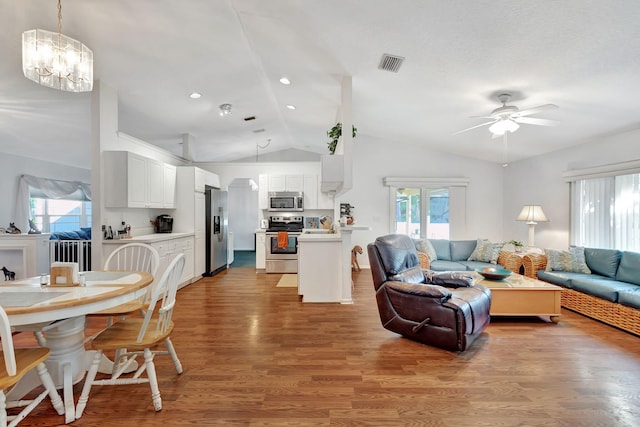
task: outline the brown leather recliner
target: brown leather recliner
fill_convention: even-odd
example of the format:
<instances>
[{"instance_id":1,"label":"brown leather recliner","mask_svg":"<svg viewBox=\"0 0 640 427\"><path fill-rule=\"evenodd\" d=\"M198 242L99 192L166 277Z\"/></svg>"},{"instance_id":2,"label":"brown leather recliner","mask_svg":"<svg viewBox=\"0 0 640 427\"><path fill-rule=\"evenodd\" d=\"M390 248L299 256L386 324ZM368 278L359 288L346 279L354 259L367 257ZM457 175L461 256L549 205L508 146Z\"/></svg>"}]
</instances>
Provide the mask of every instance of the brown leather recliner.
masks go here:
<instances>
[{"instance_id":1,"label":"brown leather recliner","mask_svg":"<svg viewBox=\"0 0 640 427\"><path fill-rule=\"evenodd\" d=\"M396 234L379 237L375 242L368 245L368 253L382 327L408 338L427 344L450 350L463 351L484 331L490 321L491 291L483 286L475 284L468 274L457 272L433 272L421 269L414 243L409 236Z\"/></svg>"}]
</instances>

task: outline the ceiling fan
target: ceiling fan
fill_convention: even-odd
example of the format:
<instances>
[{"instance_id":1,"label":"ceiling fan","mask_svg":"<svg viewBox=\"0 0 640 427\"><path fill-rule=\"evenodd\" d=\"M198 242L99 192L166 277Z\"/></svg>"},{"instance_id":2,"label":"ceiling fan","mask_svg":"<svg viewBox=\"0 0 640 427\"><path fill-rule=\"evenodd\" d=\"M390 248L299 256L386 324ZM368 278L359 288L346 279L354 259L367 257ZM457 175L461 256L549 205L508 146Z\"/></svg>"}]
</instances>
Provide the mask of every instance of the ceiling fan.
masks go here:
<instances>
[{"instance_id":1,"label":"ceiling fan","mask_svg":"<svg viewBox=\"0 0 640 427\"><path fill-rule=\"evenodd\" d=\"M488 116L472 116L472 118L479 118L490 119L490 121L454 133L454 135L469 131L484 126L490 126L489 131L493 134L493 138L499 137L508 132L514 133L520 126L520 124L526 124L546 126L553 126L559 123L554 120L526 117L547 109L558 108L553 104L546 104L521 110L512 105L507 105L511 97L511 94L505 93L497 96L498 100L502 103L502 106L493 110Z\"/></svg>"}]
</instances>

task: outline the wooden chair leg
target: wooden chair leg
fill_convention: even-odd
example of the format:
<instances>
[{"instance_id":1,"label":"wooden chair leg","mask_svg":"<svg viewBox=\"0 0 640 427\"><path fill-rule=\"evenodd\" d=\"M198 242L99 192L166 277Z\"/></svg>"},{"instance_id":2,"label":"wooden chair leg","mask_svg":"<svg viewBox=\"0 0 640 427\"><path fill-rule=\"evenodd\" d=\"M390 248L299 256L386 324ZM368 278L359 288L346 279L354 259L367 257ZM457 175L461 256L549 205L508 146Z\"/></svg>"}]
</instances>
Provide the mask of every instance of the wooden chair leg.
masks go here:
<instances>
[{"instance_id":1,"label":"wooden chair leg","mask_svg":"<svg viewBox=\"0 0 640 427\"><path fill-rule=\"evenodd\" d=\"M65 409L64 404L61 398L56 389L50 374L43 362L36 367L37 372L44 387L47 391L52 405L56 411L59 415L63 415L65 413Z\"/></svg>"},{"instance_id":2,"label":"wooden chair leg","mask_svg":"<svg viewBox=\"0 0 640 427\"><path fill-rule=\"evenodd\" d=\"M152 401L156 412L162 410L162 401L159 388L157 381L157 377L153 361L154 355L152 351L148 348L144 348L144 356L147 374L151 391Z\"/></svg>"},{"instance_id":3,"label":"wooden chair leg","mask_svg":"<svg viewBox=\"0 0 640 427\"><path fill-rule=\"evenodd\" d=\"M165 341L165 345L170 356L172 360L178 374L180 374L183 372L183 368L175 350L175 349L169 337Z\"/></svg>"},{"instance_id":4,"label":"wooden chair leg","mask_svg":"<svg viewBox=\"0 0 640 427\"><path fill-rule=\"evenodd\" d=\"M76 406L75 417L77 420L81 417L88 400L90 391L92 387L94 381L99 367L100 361L102 354L102 350L97 350L95 354L89 370L86 376L83 388L80 397Z\"/></svg>"}]
</instances>

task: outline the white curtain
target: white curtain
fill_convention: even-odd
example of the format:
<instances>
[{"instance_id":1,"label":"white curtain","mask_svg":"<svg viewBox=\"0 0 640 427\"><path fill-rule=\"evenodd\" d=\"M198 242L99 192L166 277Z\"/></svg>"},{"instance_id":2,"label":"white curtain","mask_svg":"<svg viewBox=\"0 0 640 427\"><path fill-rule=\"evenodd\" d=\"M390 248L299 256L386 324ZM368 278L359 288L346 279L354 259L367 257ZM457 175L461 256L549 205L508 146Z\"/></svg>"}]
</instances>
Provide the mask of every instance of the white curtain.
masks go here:
<instances>
[{"instance_id":1,"label":"white curtain","mask_svg":"<svg viewBox=\"0 0 640 427\"><path fill-rule=\"evenodd\" d=\"M571 243L580 246L636 251L640 251L640 173L591 179L578 180L571 183Z\"/></svg>"},{"instance_id":2,"label":"white curtain","mask_svg":"<svg viewBox=\"0 0 640 427\"><path fill-rule=\"evenodd\" d=\"M14 205L14 217L16 226L25 232L29 230L30 208L30 197L57 199L91 201L91 193L90 184L83 183L78 181L63 181L37 177L29 175L21 175L19 182L16 202Z\"/></svg>"}]
</instances>

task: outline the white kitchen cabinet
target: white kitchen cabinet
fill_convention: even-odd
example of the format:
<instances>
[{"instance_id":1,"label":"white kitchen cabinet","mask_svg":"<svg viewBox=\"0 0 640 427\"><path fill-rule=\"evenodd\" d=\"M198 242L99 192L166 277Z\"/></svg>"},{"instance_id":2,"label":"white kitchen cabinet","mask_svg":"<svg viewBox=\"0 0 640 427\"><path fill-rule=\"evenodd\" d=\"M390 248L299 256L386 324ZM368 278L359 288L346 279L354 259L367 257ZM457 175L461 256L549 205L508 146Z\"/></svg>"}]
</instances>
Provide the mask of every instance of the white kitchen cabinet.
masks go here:
<instances>
[{"instance_id":1,"label":"white kitchen cabinet","mask_svg":"<svg viewBox=\"0 0 640 427\"><path fill-rule=\"evenodd\" d=\"M302 303L317 302L341 302L342 292L342 242L339 234L327 234L325 235L303 235L298 238L298 294L302 296Z\"/></svg>"},{"instance_id":2,"label":"white kitchen cabinet","mask_svg":"<svg viewBox=\"0 0 640 427\"><path fill-rule=\"evenodd\" d=\"M268 199L269 185L269 175L260 174L259 177L259 186L258 191L259 205L259 209L264 210L268 209L269 205Z\"/></svg>"},{"instance_id":3,"label":"white kitchen cabinet","mask_svg":"<svg viewBox=\"0 0 640 427\"><path fill-rule=\"evenodd\" d=\"M266 235L264 231L256 231L256 269L262 272L266 270Z\"/></svg>"},{"instance_id":4,"label":"white kitchen cabinet","mask_svg":"<svg viewBox=\"0 0 640 427\"><path fill-rule=\"evenodd\" d=\"M315 175L304 175L303 179L304 185L303 189L304 193L304 209L318 209L318 177Z\"/></svg>"},{"instance_id":5,"label":"white kitchen cabinet","mask_svg":"<svg viewBox=\"0 0 640 427\"><path fill-rule=\"evenodd\" d=\"M165 204L165 186L175 188L175 175L165 174L165 167L164 163L134 153L123 151L103 151L105 178L105 207L112 208L117 207L140 208L163 208L172 206Z\"/></svg>"},{"instance_id":6,"label":"white kitchen cabinet","mask_svg":"<svg viewBox=\"0 0 640 427\"><path fill-rule=\"evenodd\" d=\"M304 175L268 175L268 184L269 192L300 192L304 191Z\"/></svg>"},{"instance_id":7,"label":"white kitchen cabinet","mask_svg":"<svg viewBox=\"0 0 640 427\"><path fill-rule=\"evenodd\" d=\"M181 286L191 283L194 276L194 237L185 237L183 238L171 239L150 243L158 252L160 256L160 265L158 271L158 278L162 275L171 261L174 259L177 254L181 253L185 255L185 266L179 282Z\"/></svg>"},{"instance_id":8,"label":"white kitchen cabinet","mask_svg":"<svg viewBox=\"0 0 640 427\"><path fill-rule=\"evenodd\" d=\"M175 197L177 182L176 184L177 174L177 170L176 166L168 164L164 164L163 183L163 189L164 193L163 200L163 208L175 208Z\"/></svg>"}]
</instances>

